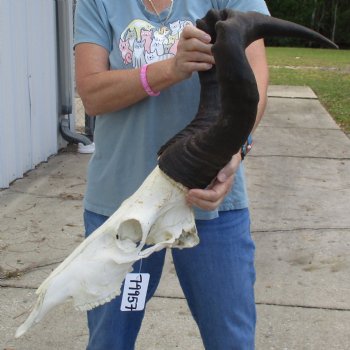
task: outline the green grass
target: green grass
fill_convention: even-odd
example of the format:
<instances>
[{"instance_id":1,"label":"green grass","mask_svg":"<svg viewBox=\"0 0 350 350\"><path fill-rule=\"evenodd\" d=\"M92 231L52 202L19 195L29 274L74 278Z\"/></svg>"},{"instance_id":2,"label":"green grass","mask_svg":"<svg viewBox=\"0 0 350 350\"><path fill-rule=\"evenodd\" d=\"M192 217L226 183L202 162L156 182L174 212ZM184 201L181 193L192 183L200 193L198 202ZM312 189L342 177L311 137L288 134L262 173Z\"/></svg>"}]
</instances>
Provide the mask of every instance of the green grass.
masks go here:
<instances>
[{"instance_id":1,"label":"green grass","mask_svg":"<svg viewBox=\"0 0 350 350\"><path fill-rule=\"evenodd\" d=\"M268 62L270 67L270 84L275 85L299 85L310 86L317 95L320 101L325 107L344 131L350 134L350 51L344 50L313 49L301 48L285 48L267 47Z\"/></svg>"}]
</instances>

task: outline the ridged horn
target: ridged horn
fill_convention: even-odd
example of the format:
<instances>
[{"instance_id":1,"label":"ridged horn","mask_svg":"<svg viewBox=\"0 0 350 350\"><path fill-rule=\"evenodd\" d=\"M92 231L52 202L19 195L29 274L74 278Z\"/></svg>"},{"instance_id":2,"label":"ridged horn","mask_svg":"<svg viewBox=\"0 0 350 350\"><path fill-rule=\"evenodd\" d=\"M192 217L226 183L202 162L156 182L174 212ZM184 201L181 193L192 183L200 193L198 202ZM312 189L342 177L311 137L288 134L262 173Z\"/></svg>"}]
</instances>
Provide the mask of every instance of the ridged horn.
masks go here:
<instances>
[{"instance_id":1,"label":"ridged horn","mask_svg":"<svg viewBox=\"0 0 350 350\"><path fill-rule=\"evenodd\" d=\"M237 153L246 140L254 125L259 101L259 95L254 74L247 60L245 53L245 48L254 41L262 38L274 36L293 36L316 41L332 47L337 47L334 43L320 34L300 25L254 12L244 13L226 9L222 11L210 10L204 18L197 21L197 27L211 35L213 44L212 49L216 64L211 70L204 72L199 72L201 87L201 93L198 111L191 123L167 142L158 152L159 157L158 162L160 169L171 178L189 188L206 188L217 174L230 160L233 154Z\"/></svg>"}]
</instances>

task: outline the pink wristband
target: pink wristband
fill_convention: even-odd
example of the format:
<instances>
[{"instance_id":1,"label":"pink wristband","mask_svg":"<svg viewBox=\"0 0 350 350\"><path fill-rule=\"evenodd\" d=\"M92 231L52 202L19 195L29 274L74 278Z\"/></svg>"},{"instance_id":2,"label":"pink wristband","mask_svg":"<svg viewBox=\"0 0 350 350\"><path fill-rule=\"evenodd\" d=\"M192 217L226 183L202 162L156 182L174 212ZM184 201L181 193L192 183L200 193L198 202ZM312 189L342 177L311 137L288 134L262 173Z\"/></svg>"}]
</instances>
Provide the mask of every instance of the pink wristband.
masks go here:
<instances>
[{"instance_id":1,"label":"pink wristband","mask_svg":"<svg viewBox=\"0 0 350 350\"><path fill-rule=\"evenodd\" d=\"M160 94L160 92L154 92L149 85L147 78L147 71L148 65L146 64L141 67L140 76L141 82L144 89L146 93L150 96L159 96Z\"/></svg>"}]
</instances>

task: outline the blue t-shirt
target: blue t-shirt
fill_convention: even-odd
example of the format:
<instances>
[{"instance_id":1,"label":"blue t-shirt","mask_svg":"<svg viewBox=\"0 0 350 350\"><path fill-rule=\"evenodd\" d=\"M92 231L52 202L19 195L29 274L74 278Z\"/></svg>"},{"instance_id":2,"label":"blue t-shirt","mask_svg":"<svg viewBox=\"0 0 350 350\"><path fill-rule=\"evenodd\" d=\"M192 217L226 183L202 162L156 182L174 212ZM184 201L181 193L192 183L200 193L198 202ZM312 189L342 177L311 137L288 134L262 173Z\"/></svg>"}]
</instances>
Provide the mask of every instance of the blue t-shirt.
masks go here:
<instances>
[{"instance_id":1,"label":"blue t-shirt","mask_svg":"<svg viewBox=\"0 0 350 350\"><path fill-rule=\"evenodd\" d=\"M191 78L162 91L159 97L149 97L121 111L104 114L96 118L94 137L96 147L88 168L88 178L84 204L86 209L100 214L110 216L126 198L133 194L157 164L157 151L165 142L188 124L194 117L198 108L200 88L198 74L193 74ZM166 59L175 55L178 41L183 28L187 25L193 25L198 18L203 18L210 8L220 9L229 8L244 11L256 11L269 14L264 0L204 0L198 1L174 0L172 8L161 13L160 17L146 10L142 0L125 1L119 0L78 0L75 18L75 43L95 43L105 48L109 52L110 70L138 68L146 64ZM233 189L226 197L219 210L241 209L248 206L247 196L242 165L236 174ZM217 216L217 211L209 212L196 210L196 219L210 219Z\"/></svg>"}]
</instances>

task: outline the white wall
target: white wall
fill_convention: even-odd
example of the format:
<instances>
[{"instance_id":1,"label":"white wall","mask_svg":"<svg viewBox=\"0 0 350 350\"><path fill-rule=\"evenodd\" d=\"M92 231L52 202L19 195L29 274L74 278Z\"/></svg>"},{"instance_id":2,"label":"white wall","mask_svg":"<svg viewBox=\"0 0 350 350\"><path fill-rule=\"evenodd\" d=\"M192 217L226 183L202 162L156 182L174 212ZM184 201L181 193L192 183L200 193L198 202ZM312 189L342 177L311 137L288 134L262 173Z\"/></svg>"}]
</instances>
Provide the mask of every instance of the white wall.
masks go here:
<instances>
[{"instance_id":1,"label":"white wall","mask_svg":"<svg viewBox=\"0 0 350 350\"><path fill-rule=\"evenodd\" d=\"M0 188L4 188L17 178L22 177L24 173L57 152L58 146L58 97L57 80L55 0L0 0Z\"/></svg>"}]
</instances>

